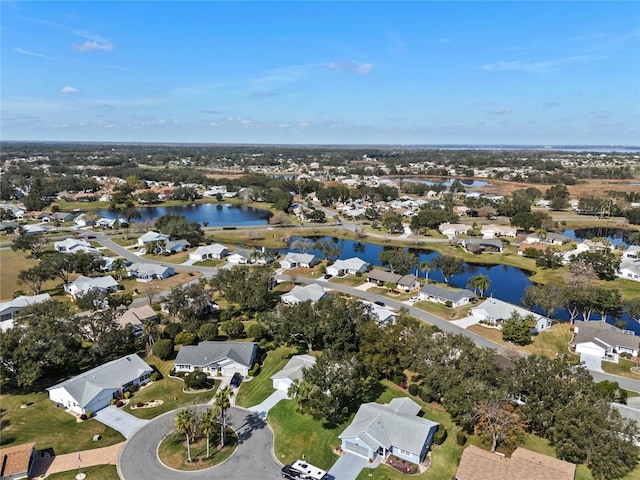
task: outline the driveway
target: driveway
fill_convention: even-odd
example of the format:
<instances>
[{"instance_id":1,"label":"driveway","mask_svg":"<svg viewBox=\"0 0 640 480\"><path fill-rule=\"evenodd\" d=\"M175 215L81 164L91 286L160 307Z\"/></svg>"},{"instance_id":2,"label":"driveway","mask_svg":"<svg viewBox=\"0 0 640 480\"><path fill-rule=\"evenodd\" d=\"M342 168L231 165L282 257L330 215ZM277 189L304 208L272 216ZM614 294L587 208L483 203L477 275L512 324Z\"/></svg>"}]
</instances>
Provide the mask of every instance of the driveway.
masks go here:
<instances>
[{"instance_id":1,"label":"driveway","mask_svg":"<svg viewBox=\"0 0 640 480\"><path fill-rule=\"evenodd\" d=\"M248 408L257 414L260 418L265 419L267 417L269 410L281 400L288 398L287 393L281 390L277 390L261 403L255 406Z\"/></svg>"},{"instance_id":2,"label":"driveway","mask_svg":"<svg viewBox=\"0 0 640 480\"><path fill-rule=\"evenodd\" d=\"M272 431L265 422L248 410L231 407L228 416L228 425L238 433L239 443L237 450L228 460L217 466L205 470L186 472L169 469L160 462L156 454L157 447L162 439L173 431L176 411L169 412L151 421L131 437L122 448L118 461L118 472L121 480L210 480L214 478L233 480L275 479L281 477L281 467L272 457L273 436Z\"/></svg>"},{"instance_id":3,"label":"driveway","mask_svg":"<svg viewBox=\"0 0 640 480\"><path fill-rule=\"evenodd\" d=\"M601 358L597 356L581 353L580 360L585 366L588 370L592 371L603 372L601 365Z\"/></svg>"},{"instance_id":4,"label":"driveway","mask_svg":"<svg viewBox=\"0 0 640 480\"><path fill-rule=\"evenodd\" d=\"M368 460L364 458L348 452L345 452L334 464L328 472L329 476L329 480L355 480L363 468L369 466Z\"/></svg>"},{"instance_id":5,"label":"driveway","mask_svg":"<svg viewBox=\"0 0 640 480\"><path fill-rule=\"evenodd\" d=\"M108 406L95 413L95 418L102 423L120 432L125 438L129 438L138 430L149 422L146 420L139 419L121 409L112 406Z\"/></svg>"},{"instance_id":6,"label":"driveway","mask_svg":"<svg viewBox=\"0 0 640 480\"><path fill-rule=\"evenodd\" d=\"M468 327L479 323L480 320L476 317L470 316L456 320L451 321L450 323L466 329Z\"/></svg>"}]
</instances>

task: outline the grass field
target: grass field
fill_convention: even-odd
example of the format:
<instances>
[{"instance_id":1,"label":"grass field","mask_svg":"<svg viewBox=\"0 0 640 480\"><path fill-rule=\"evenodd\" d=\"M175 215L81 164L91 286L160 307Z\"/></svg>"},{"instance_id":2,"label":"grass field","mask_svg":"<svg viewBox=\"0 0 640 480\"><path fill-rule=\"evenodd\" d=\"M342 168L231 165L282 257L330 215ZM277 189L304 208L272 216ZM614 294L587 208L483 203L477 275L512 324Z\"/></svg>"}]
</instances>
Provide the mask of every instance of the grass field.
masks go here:
<instances>
[{"instance_id":1,"label":"grass field","mask_svg":"<svg viewBox=\"0 0 640 480\"><path fill-rule=\"evenodd\" d=\"M51 448L56 455L108 446L124 441L124 437L118 432L93 419L78 423L75 416L65 412L64 408L57 408L53 402L49 400L46 392L21 395L6 394L0 395L2 432L0 439L2 445L16 445L32 442L36 442L36 449L47 449ZM103 438L97 442L92 441L93 435L99 435Z\"/></svg>"},{"instance_id":2,"label":"grass field","mask_svg":"<svg viewBox=\"0 0 640 480\"><path fill-rule=\"evenodd\" d=\"M260 371L252 380L243 382L236 398L236 403L240 406L247 408L259 404L269 396L274 390L272 384L271 376L282 369L292 355L296 353L296 349L288 347L281 347L268 353L267 357L260 369Z\"/></svg>"},{"instance_id":3,"label":"grass field","mask_svg":"<svg viewBox=\"0 0 640 480\"><path fill-rule=\"evenodd\" d=\"M82 473L85 473L87 480L93 479L106 480L120 480L117 470L116 465L103 465L93 467L83 468L81 469ZM75 480L78 471L74 469L70 471L48 475L45 477L49 480Z\"/></svg>"},{"instance_id":4,"label":"grass field","mask_svg":"<svg viewBox=\"0 0 640 480\"><path fill-rule=\"evenodd\" d=\"M209 457L206 457L206 438L199 441L191 445L191 462L188 461L188 454L184 435L174 431L174 432L161 441L158 450L158 456L163 464L173 469L184 471L189 471L200 470L212 467L221 463L231 456L236 450L238 443L238 438L236 433L233 429L226 427L225 446L219 450L220 436L219 429L215 429L209 440L210 444L209 453Z\"/></svg>"}]
</instances>

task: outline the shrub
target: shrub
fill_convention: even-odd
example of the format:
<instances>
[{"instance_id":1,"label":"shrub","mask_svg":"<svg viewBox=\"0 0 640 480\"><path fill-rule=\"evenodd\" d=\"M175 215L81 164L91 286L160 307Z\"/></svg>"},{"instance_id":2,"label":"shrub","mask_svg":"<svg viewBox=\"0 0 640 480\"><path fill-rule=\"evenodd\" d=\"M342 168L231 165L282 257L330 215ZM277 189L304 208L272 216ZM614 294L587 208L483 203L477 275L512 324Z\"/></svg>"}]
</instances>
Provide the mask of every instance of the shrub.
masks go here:
<instances>
[{"instance_id":1,"label":"shrub","mask_svg":"<svg viewBox=\"0 0 640 480\"><path fill-rule=\"evenodd\" d=\"M421 388L419 392L419 395L422 400L428 403L434 402L435 398L431 390L427 388Z\"/></svg>"},{"instance_id":2,"label":"shrub","mask_svg":"<svg viewBox=\"0 0 640 480\"><path fill-rule=\"evenodd\" d=\"M434 436L434 443L437 445L442 445L446 439L447 437L447 430L441 425L440 425L435 435Z\"/></svg>"},{"instance_id":3,"label":"shrub","mask_svg":"<svg viewBox=\"0 0 640 480\"><path fill-rule=\"evenodd\" d=\"M215 340L218 335L218 325L215 323L204 323L199 327L198 332L198 337L200 340L207 341Z\"/></svg>"},{"instance_id":4,"label":"shrub","mask_svg":"<svg viewBox=\"0 0 640 480\"><path fill-rule=\"evenodd\" d=\"M394 375L392 379L392 382L398 385L401 385L402 382L403 384L406 380L404 375Z\"/></svg>"},{"instance_id":5,"label":"shrub","mask_svg":"<svg viewBox=\"0 0 640 480\"><path fill-rule=\"evenodd\" d=\"M140 401L136 403L136 407L140 408L144 407L145 403L141 401Z\"/></svg>"},{"instance_id":6,"label":"shrub","mask_svg":"<svg viewBox=\"0 0 640 480\"><path fill-rule=\"evenodd\" d=\"M162 375L158 370L154 371L150 374L150 381L154 382L162 379Z\"/></svg>"},{"instance_id":7,"label":"shrub","mask_svg":"<svg viewBox=\"0 0 640 480\"><path fill-rule=\"evenodd\" d=\"M91 411L87 410L86 409L85 414L88 419L93 417L93 412Z\"/></svg>"},{"instance_id":8,"label":"shrub","mask_svg":"<svg viewBox=\"0 0 640 480\"><path fill-rule=\"evenodd\" d=\"M110 402L110 405L116 405L117 401L114 399L113 398Z\"/></svg>"},{"instance_id":9,"label":"shrub","mask_svg":"<svg viewBox=\"0 0 640 480\"><path fill-rule=\"evenodd\" d=\"M445 306L449 308L451 308L453 305L452 301L448 300L446 301L445 302Z\"/></svg>"},{"instance_id":10,"label":"shrub","mask_svg":"<svg viewBox=\"0 0 640 480\"><path fill-rule=\"evenodd\" d=\"M170 339L162 339L156 342L155 342L152 348L152 353L156 356L163 360L165 360L172 356L174 351L174 342Z\"/></svg>"},{"instance_id":11,"label":"shrub","mask_svg":"<svg viewBox=\"0 0 640 480\"><path fill-rule=\"evenodd\" d=\"M249 376L255 377L260 371L260 365L256 364L248 371Z\"/></svg>"},{"instance_id":12,"label":"shrub","mask_svg":"<svg viewBox=\"0 0 640 480\"><path fill-rule=\"evenodd\" d=\"M181 332L176 335L174 340L175 344L186 345L191 345L195 344L196 340L196 338L195 334L188 332L183 332L185 331Z\"/></svg>"},{"instance_id":13,"label":"shrub","mask_svg":"<svg viewBox=\"0 0 640 480\"><path fill-rule=\"evenodd\" d=\"M176 323L168 323L164 328L162 332L162 337L166 339L170 339L172 340L182 331L182 327L180 324Z\"/></svg>"},{"instance_id":14,"label":"shrub","mask_svg":"<svg viewBox=\"0 0 640 480\"><path fill-rule=\"evenodd\" d=\"M184 378L185 385L190 388L195 389L204 388L207 383L207 373L200 371L195 371L197 372L192 372L186 375Z\"/></svg>"},{"instance_id":15,"label":"shrub","mask_svg":"<svg viewBox=\"0 0 640 480\"><path fill-rule=\"evenodd\" d=\"M119 399L116 403L116 407L119 408L121 408L124 404L124 402L120 400Z\"/></svg>"},{"instance_id":16,"label":"shrub","mask_svg":"<svg viewBox=\"0 0 640 480\"><path fill-rule=\"evenodd\" d=\"M359 278L363 276L362 272L358 271L355 274L356 277Z\"/></svg>"},{"instance_id":17,"label":"shrub","mask_svg":"<svg viewBox=\"0 0 640 480\"><path fill-rule=\"evenodd\" d=\"M237 320L229 320L223 324L223 329L230 339L236 339L244 337L245 334L244 329L244 325L241 321Z\"/></svg>"},{"instance_id":18,"label":"shrub","mask_svg":"<svg viewBox=\"0 0 640 480\"><path fill-rule=\"evenodd\" d=\"M84 420L83 421L88 419L87 415L86 414L82 414L81 416L80 414L80 420Z\"/></svg>"},{"instance_id":19,"label":"shrub","mask_svg":"<svg viewBox=\"0 0 640 480\"><path fill-rule=\"evenodd\" d=\"M248 326L247 331L247 335L252 338L257 342L260 342L261 340L265 340L269 337L269 333L266 327L259 323L255 323Z\"/></svg>"},{"instance_id":20,"label":"shrub","mask_svg":"<svg viewBox=\"0 0 640 480\"><path fill-rule=\"evenodd\" d=\"M415 396L418 394L419 390L419 388L417 384L410 384L408 388L409 393L414 396Z\"/></svg>"},{"instance_id":21,"label":"shrub","mask_svg":"<svg viewBox=\"0 0 640 480\"><path fill-rule=\"evenodd\" d=\"M131 396L132 395L130 391L125 391L124 393L124 397L125 399L129 399Z\"/></svg>"},{"instance_id":22,"label":"shrub","mask_svg":"<svg viewBox=\"0 0 640 480\"><path fill-rule=\"evenodd\" d=\"M455 440L458 446L464 446L467 440L467 438L463 431L458 431L456 434Z\"/></svg>"},{"instance_id":23,"label":"shrub","mask_svg":"<svg viewBox=\"0 0 640 480\"><path fill-rule=\"evenodd\" d=\"M128 385L127 390L132 394L138 390L138 385L134 384L133 384L129 386Z\"/></svg>"}]
</instances>

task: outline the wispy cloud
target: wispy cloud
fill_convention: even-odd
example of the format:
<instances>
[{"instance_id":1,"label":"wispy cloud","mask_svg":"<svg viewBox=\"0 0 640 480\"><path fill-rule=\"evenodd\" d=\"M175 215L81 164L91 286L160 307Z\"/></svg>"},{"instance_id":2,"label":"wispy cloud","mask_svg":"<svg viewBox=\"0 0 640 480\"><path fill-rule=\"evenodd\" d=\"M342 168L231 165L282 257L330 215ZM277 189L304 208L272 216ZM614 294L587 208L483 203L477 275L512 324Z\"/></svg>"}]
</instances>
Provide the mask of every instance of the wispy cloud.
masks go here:
<instances>
[{"instance_id":1,"label":"wispy cloud","mask_svg":"<svg viewBox=\"0 0 640 480\"><path fill-rule=\"evenodd\" d=\"M81 44L72 44L72 50L82 52L97 51L112 51L114 47L112 43L103 43L96 41L92 40L88 40Z\"/></svg>"},{"instance_id":2,"label":"wispy cloud","mask_svg":"<svg viewBox=\"0 0 640 480\"><path fill-rule=\"evenodd\" d=\"M573 63L599 61L606 59L606 56L573 56L569 57L531 62L519 61L502 61L493 63L483 64L481 68L487 71L521 71L531 73L547 73L558 67Z\"/></svg>"},{"instance_id":3,"label":"wispy cloud","mask_svg":"<svg viewBox=\"0 0 640 480\"><path fill-rule=\"evenodd\" d=\"M555 107L559 105L559 103L557 102L543 102L542 105L549 108Z\"/></svg>"},{"instance_id":4,"label":"wispy cloud","mask_svg":"<svg viewBox=\"0 0 640 480\"><path fill-rule=\"evenodd\" d=\"M256 91L251 93L251 97L254 98L264 98L276 96L280 95L278 93L262 91Z\"/></svg>"},{"instance_id":5,"label":"wispy cloud","mask_svg":"<svg viewBox=\"0 0 640 480\"><path fill-rule=\"evenodd\" d=\"M25 55L32 56L49 59L53 59L53 57L38 53L25 50L21 48L16 47L14 50L16 52Z\"/></svg>"},{"instance_id":6,"label":"wispy cloud","mask_svg":"<svg viewBox=\"0 0 640 480\"><path fill-rule=\"evenodd\" d=\"M508 114L512 113L512 109L510 108L502 107L504 108L499 108L493 111L493 113L498 114Z\"/></svg>"},{"instance_id":7,"label":"wispy cloud","mask_svg":"<svg viewBox=\"0 0 640 480\"><path fill-rule=\"evenodd\" d=\"M60 93L67 94L76 94L80 93L80 90L74 87L70 86L64 86L60 91Z\"/></svg>"},{"instance_id":8,"label":"wispy cloud","mask_svg":"<svg viewBox=\"0 0 640 480\"><path fill-rule=\"evenodd\" d=\"M348 61L342 62L331 62L327 64L327 68L331 70L339 71L361 75L367 75L371 73L374 69L374 65L370 63L359 63Z\"/></svg>"},{"instance_id":9,"label":"wispy cloud","mask_svg":"<svg viewBox=\"0 0 640 480\"><path fill-rule=\"evenodd\" d=\"M204 114L208 114L217 115L224 113L223 112L218 110L204 109L200 109L199 112Z\"/></svg>"}]
</instances>

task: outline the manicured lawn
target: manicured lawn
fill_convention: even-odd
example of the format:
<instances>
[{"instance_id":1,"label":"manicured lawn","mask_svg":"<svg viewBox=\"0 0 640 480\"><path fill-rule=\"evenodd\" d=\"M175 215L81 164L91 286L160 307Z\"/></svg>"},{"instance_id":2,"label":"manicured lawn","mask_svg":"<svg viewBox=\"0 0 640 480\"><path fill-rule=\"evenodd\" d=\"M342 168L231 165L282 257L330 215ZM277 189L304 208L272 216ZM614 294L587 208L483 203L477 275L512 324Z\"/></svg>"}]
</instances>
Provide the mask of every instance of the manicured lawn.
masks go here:
<instances>
[{"instance_id":1,"label":"manicured lawn","mask_svg":"<svg viewBox=\"0 0 640 480\"><path fill-rule=\"evenodd\" d=\"M145 290L145 286L150 285L156 286L160 288L160 290L169 290L200 277L203 275L199 272L192 272L176 271L176 274L164 280L154 280L149 284L142 282L138 282L134 279L126 279L119 282L124 288L127 291L132 292L137 289L142 295Z\"/></svg>"},{"instance_id":2,"label":"manicured lawn","mask_svg":"<svg viewBox=\"0 0 640 480\"><path fill-rule=\"evenodd\" d=\"M346 275L342 277L335 277L331 278L330 282L351 287L356 287L366 283L366 279L363 275L359 277L355 275Z\"/></svg>"},{"instance_id":3,"label":"manicured lawn","mask_svg":"<svg viewBox=\"0 0 640 480\"><path fill-rule=\"evenodd\" d=\"M603 361L601 364L603 370L607 373L630 378L637 380L640 380L640 375L631 372L630 369L635 366L635 363L629 360L624 359L620 359L618 364Z\"/></svg>"},{"instance_id":4,"label":"manicured lawn","mask_svg":"<svg viewBox=\"0 0 640 480\"><path fill-rule=\"evenodd\" d=\"M65 412L64 408L57 408L53 402L49 400L48 396L45 392L21 395L7 394L0 395L0 405L2 405L2 432L0 439L2 445L17 445L32 442L36 442L36 449L53 449L55 455L108 446L124 441L124 437L118 432L93 419L78 423L75 416ZM102 439L96 442L92 441L93 435L100 435ZM27 404L26 408L20 407Z\"/></svg>"},{"instance_id":5,"label":"manicured lawn","mask_svg":"<svg viewBox=\"0 0 640 480\"><path fill-rule=\"evenodd\" d=\"M267 357L261 367L259 372L252 380L243 382L236 398L236 402L239 406L246 407L250 407L259 404L274 392L272 384L271 376L281 370L288 361L291 356L296 353L296 349L289 347L281 347L268 353Z\"/></svg>"},{"instance_id":6,"label":"manicured lawn","mask_svg":"<svg viewBox=\"0 0 640 480\"><path fill-rule=\"evenodd\" d=\"M227 260L223 259L207 259L207 260L196 262L193 264L194 266L213 267L219 267L225 264Z\"/></svg>"},{"instance_id":7,"label":"manicured lawn","mask_svg":"<svg viewBox=\"0 0 640 480\"><path fill-rule=\"evenodd\" d=\"M170 255L161 255L145 254L141 256L141 258L171 264L180 264L184 262L189 259L189 251L184 251L186 252L181 252Z\"/></svg>"},{"instance_id":8,"label":"manicured lawn","mask_svg":"<svg viewBox=\"0 0 640 480\"><path fill-rule=\"evenodd\" d=\"M82 468L81 471L87 475L86 479L115 480L121 480L118 475L116 465L104 465L92 467ZM49 480L75 480L76 475L78 474L78 470L75 469L70 471L49 475L45 478Z\"/></svg>"},{"instance_id":9,"label":"manicured lawn","mask_svg":"<svg viewBox=\"0 0 640 480\"><path fill-rule=\"evenodd\" d=\"M164 378L159 381L151 383L135 393L130 404L124 407L126 412L142 419L151 419L182 406L192 404L202 404L207 402L213 398L220 382L216 382L216 387L212 390L199 393L183 393L184 381L174 378L169 378L168 374L173 365L173 361L162 361L153 356L144 358L146 362L156 367L162 374ZM163 400L163 404L157 407L137 409L132 409L129 407L138 402L149 402L153 400Z\"/></svg>"}]
</instances>

